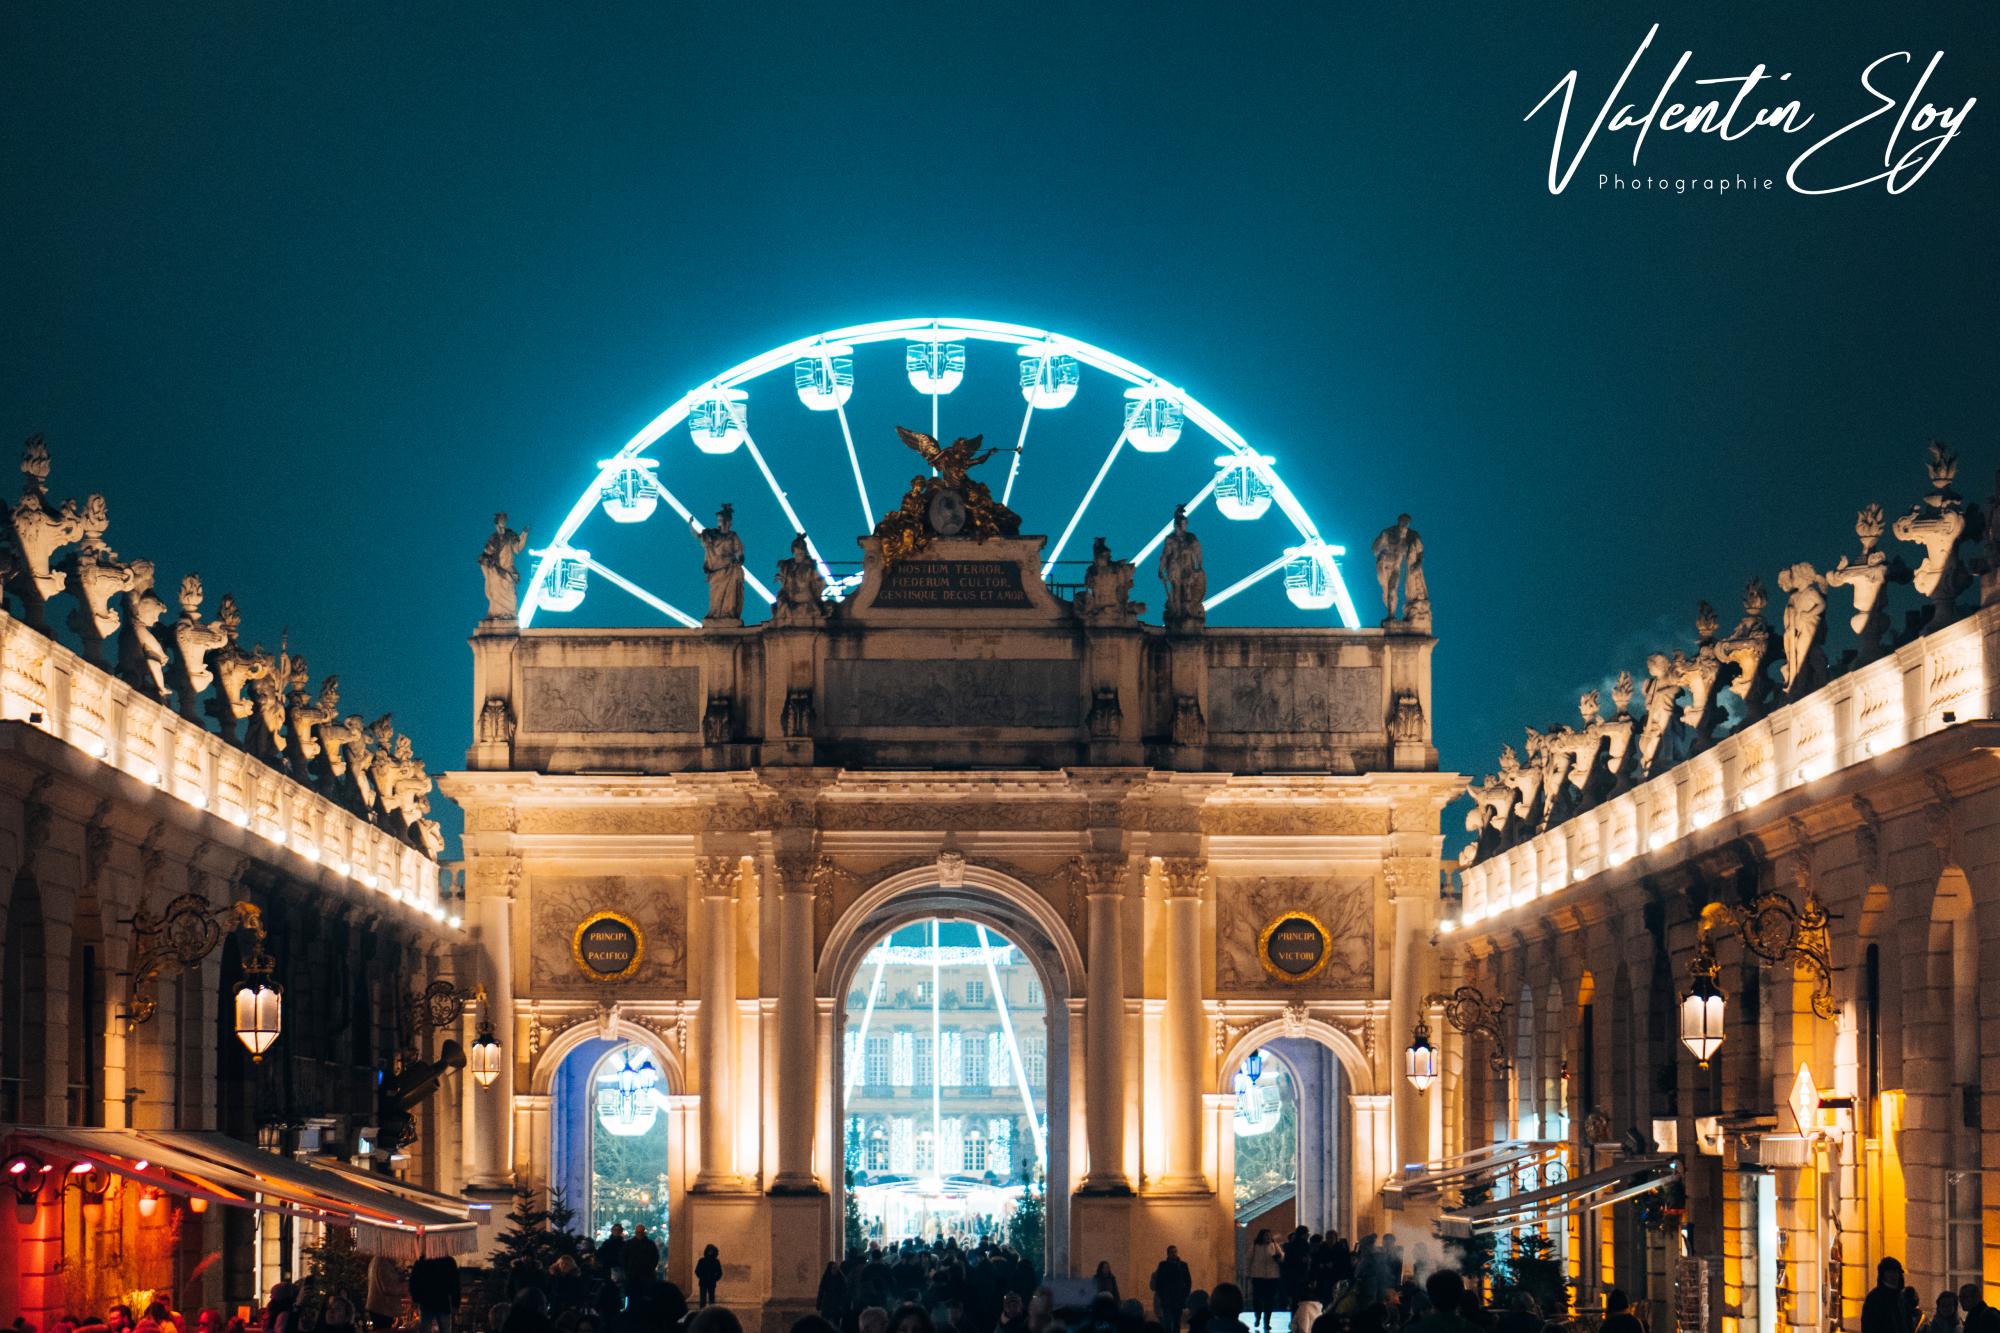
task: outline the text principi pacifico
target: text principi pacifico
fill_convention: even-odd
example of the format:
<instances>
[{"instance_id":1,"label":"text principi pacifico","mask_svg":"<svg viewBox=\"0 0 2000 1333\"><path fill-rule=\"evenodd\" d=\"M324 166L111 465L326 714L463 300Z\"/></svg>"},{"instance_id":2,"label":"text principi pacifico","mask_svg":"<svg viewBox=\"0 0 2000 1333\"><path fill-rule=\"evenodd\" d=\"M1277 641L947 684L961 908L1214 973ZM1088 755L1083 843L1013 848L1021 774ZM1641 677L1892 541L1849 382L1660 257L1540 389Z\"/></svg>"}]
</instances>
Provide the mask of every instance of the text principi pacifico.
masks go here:
<instances>
[{"instance_id":1,"label":"text principi pacifico","mask_svg":"<svg viewBox=\"0 0 2000 1333\"><path fill-rule=\"evenodd\" d=\"M626 980L636 973L644 957L644 936L634 921L618 912L600 911L588 916L578 927L572 940L572 953L579 970L589 979L602 982Z\"/></svg>"}]
</instances>

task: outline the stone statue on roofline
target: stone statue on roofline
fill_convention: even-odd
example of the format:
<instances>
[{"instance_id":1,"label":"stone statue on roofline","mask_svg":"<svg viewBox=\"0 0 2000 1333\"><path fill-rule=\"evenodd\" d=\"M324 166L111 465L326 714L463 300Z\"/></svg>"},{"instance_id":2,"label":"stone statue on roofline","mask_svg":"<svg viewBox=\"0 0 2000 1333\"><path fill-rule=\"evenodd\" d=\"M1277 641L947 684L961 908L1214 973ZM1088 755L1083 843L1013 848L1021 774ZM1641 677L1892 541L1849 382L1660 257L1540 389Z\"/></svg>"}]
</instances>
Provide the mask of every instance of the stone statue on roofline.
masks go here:
<instances>
[{"instance_id":1,"label":"stone statue on roofline","mask_svg":"<svg viewBox=\"0 0 2000 1333\"><path fill-rule=\"evenodd\" d=\"M1957 472L1957 456L1944 444L1934 441L1929 447L1928 470L1932 491L1895 522L1892 529L1896 539L1923 547L1924 557L1911 576L1916 590L1931 600L1931 607L1922 627L1940 626L1955 615L1954 602L1969 579L1960 551L1963 542L1980 534L1971 527L1978 517L1969 513L1964 499L1951 487Z\"/></svg>"},{"instance_id":2,"label":"stone statue on roofline","mask_svg":"<svg viewBox=\"0 0 2000 1333\"><path fill-rule=\"evenodd\" d=\"M1200 540L1189 529L1185 505L1177 505L1170 532L1162 544L1157 569L1165 589L1164 624L1168 630L1198 630L1205 625L1206 576Z\"/></svg>"},{"instance_id":3,"label":"stone statue on roofline","mask_svg":"<svg viewBox=\"0 0 2000 1333\"><path fill-rule=\"evenodd\" d=\"M516 561L526 546L528 530L515 531L508 527L506 512L494 514L493 532L488 536L478 559L487 600L487 621L510 622L517 620L519 572Z\"/></svg>"},{"instance_id":4,"label":"stone statue on roofline","mask_svg":"<svg viewBox=\"0 0 2000 1333\"><path fill-rule=\"evenodd\" d=\"M44 607L67 586L67 575L51 566L55 553L85 534L85 519L74 501L66 501L58 511L50 512L47 501L47 480L51 470L47 448L39 434L26 442L21 467L25 480L21 497L10 512L13 549L12 587L21 600L24 622L43 633L49 633ZM102 514L102 496L91 496L86 509Z\"/></svg>"},{"instance_id":5,"label":"stone statue on roofline","mask_svg":"<svg viewBox=\"0 0 2000 1333\"><path fill-rule=\"evenodd\" d=\"M1743 587L1743 617L1725 640L1715 646L1716 656L1728 665L1736 668L1736 674L1729 681L1729 691L1743 701L1744 717L1752 719L1761 717L1770 698L1771 625L1764 619L1764 608L1771 604L1770 594L1764 590L1764 581L1753 576Z\"/></svg>"},{"instance_id":6,"label":"stone statue on roofline","mask_svg":"<svg viewBox=\"0 0 2000 1333\"><path fill-rule=\"evenodd\" d=\"M830 610L824 596L826 585L804 535L798 533L792 541L790 556L778 563L776 597L772 608L771 623L776 626L806 625L815 626L824 622Z\"/></svg>"},{"instance_id":7,"label":"stone statue on roofline","mask_svg":"<svg viewBox=\"0 0 2000 1333\"><path fill-rule=\"evenodd\" d=\"M228 646L231 641L230 629L217 622L203 622L201 608L205 596L199 574L187 574L181 581L178 600L182 615L173 628L175 659L169 675L182 717L200 723L201 717L200 703L215 678L208 664L211 654Z\"/></svg>"},{"instance_id":8,"label":"stone statue on roofline","mask_svg":"<svg viewBox=\"0 0 2000 1333\"><path fill-rule=\"evenodd\" d=\"M243 690L251 683L268 675L277 663L260 645L247 653L239 645L240 614L231 595L224 594L216 623L226 637L224 644L210 652L208 659L215 683L204 708L216 722L218 734L232 743L237 742L236 723L251 717L255 708L254 700L243 697Z\"/></svg>"},{"instance_id":9,"label":"stone statue on roofline","mask_svg":"<svg viewBox=\"0 0 2000 1333\"><path fill-rule=\"evenodd\" d=\"M1825 616L1826 610L1825 581L1809 562L1799 562L1780 572L1777 583L1789 595L1784 615L1784 660L1782 680L1789 699L1797 699L1827 683L1827 666L1824 648L1826 634Z\"/></svg>"},{"instance_id":10,"label":"stone statue on roofline","mask_svg":"<svg viewBox=\"0 0 2000 1333\"><path fill-rule=\"evenodd\" d=\"M1683 676L1689 664L1684 655L1677 651L1669 658L1666 654L1654 653L1647 658L1647 679L1640 685L1645 704L1645 718L1637 740L1638 778L1642 780L1665 770L1673 761L1671 734L1678 710L1678 701L1684 685Z\"/></svg>"},{"instance_id":11,"label":"stone statue on roofline","mask_svg":"<svg viewBox=\"0 0 2000 1333\"><path fill-rule=\"evenodd\" d=\"M108 513L102 496L92 495L86 502L80 516L82 539L61 564L69 592L76 603L66 621L78 637L81 654L95 666L106 667L105 646L119 630L121 615L111 604L113 598L128 592L141 581L133 566L121 562L102 537L108 526ZM151 567L148 563L145 581L150 584Z\"/></svg>"},{"instance_id":12,"label":"stone statue on roofline","mask_svg":"<svg viewBox=\"0 0 2000 1333\"><path fill-rule=\"evenodd\" d=\"M1848 588L1854 609L1848 625L1859 641L1853 663L1857 666L1874 660L1885 651L1883 639L1889 625L1884 605L1887 584L1892 581L1909 581L1911 574L1901 562L1880 549L1880 541L1886 527L1886 517L1880 504L1870 504L1856 514L1855 531L1862 550L1857 560L1843 555L1835 567L1822 576L1828 588Z\"/></svg>"},{"instance_id":13,"label":"stone statue on roofline","mask_svg":"<svg viewBox=\"0 0 2000 1333\"><path fill-rule=\"evenodd\" d=\"M253 707L247 731L246 748L253 756L276 768L283 764L288 746L286 727L288 698L295 691L302 690L310 676L306 659L292 657L285 641L281 639L281 651L267 672L252 680L250 687Z\"/></svg>"},{"instance_id":14,"label":"stone statue on roofline","mask_svg":"<svg viewBox=\"0 0 2000 1333\"><path fill-rule=\"evenodd\" d=\"M154 629L168 610L154 591L155 568L151 561L135 561L129 566L135 582L125 593L127 609L119 634L117 652L119 677L153 699L166 702L168 689L167 670L169 654Z\"/></svg>"},{"instance_id":15,"label":"stone statue on roofline","mask_svg":"<svg viewBox=\"0 0 2000 1333\"><path fill-rule=\"evenodd\" d=\"M1131 562L1115 560L1105 539L1101 536L1094 539L1092 563L1085 572L1083 589L1074 599L1072 605L1077 614L1089 623L1135 623L1139 613L1144 610L1143 604L1133 602L1130 595L1136 571Z\"/></svg>"},{"instance_id":16,"label":"stone statue on roofline","mask_svg":"<svg viewBox=\"0 0 2000 1333\"><path fill-rule=\"evenodd\" d=\"M1385 611L1384 627L1426 633L1431 631L1431 612L1426 579L1422 568L1423 548L1421 537L1411 525L1410 515L1406 513L1398 516L1395 524L1378 534L1370 547L1375 557L1377 578Z\"/></svg>"},{"instance_id":17,"label":"stone statue on roofline","mask_svg":"<svg viewBox=\"0 0 2000 1333\"><path fill-rule=\"evenodd\" d=\"M701 530L699 537L704 553L703 571L707 579L709 595L708 610L702 621L704 627L741 627L744 589L744 550L741 537L733 530L733 507L725 503L718 512L716 526Z\"/></svg>"},{"instance_id":18,"label":"stone statue on roofline","mask_svg":"<svg viewBox=\"0 0 2000 1333\"><path fill-rule=\"evenodd\" d=\"M287 727L290 743L287 754L288 766L295 779L309 785L320 785L324 777L324 728L338 717L339 692L338 677L331 674L323 679L316 699L308 692L302 670L296 684L287 697Z\"/></svg>"},{"instance_id":19,"label":"stone statue on roofline","mask_svg":"<svg viewBox=\"0 0 2000 1333\"><path fill-rule=\"evenodd\" d=\"M1723 714L1715 701L1724 671L1716 636L1720 627L1719 615L1712 606L1704 600L1698 603L1696 615L1697 642L1696 653L1692 659L1683 659L1680 668L1681 683L1689 696L1681 718L1688 729L1689 746L1685 753L1706 747Z\"/></svg>"}]
</instances>

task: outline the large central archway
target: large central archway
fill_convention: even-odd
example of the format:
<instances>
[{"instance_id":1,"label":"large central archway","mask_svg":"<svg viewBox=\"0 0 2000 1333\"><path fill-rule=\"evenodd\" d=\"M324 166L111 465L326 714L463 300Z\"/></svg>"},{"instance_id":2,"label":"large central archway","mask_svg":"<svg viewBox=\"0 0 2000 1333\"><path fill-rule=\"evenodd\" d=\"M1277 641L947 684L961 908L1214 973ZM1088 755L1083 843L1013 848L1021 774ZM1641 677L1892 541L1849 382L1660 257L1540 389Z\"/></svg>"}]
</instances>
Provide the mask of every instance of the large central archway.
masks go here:
<instances>
[{"instance_id":1,"label":"large central archway","mask_svg":"<svg viewBox=\"0 0 2000 1333\"><path fill-rule=\"evenodd\" d=\"M832 1044L831 1143L836 1144L834 1182L835 1217L847 1215L846 1188L842 1172L849 1146L848 1088L866 1086L867 1039L858 1035L874 985L875 966L893 961L874 951L887 939L915 947L935 920L942 945L949 947L962 936L977 951L982 930L988 954L976 956L978 970L998 963L1003 949L1023 990L1032 981L1045 1017L1040 1090L1033 1088L1033 1070L1012 1069L1030 1074L1029 1098L1042 1122L1022 1140L1010 1137L1008 1153L1010 1168L1033 1152L1045 1204L1044 1270L1060 1272L1068 1252L1071 1000L1082 988L1081 957L1065 926L1042 898L1016 879L983 868L966 866L962 884L939 885L935 866L907 872L876 884L845 914L828 939L817 980L820 995L831 1002L835 1034L858 1033L853 1057L843 1036ZM884 1123L883 1171L866 1171L870 1178L898 1175L894 1125ZM895 1084L893 1033L890 1046L875 1053L890 1061L888 1084ZM911 1113L909 1159L914 1167L918 1128ZM934 1128L932 1163L946 1162ZM866 1138L858 1147L864 1164L872 1160ZM1026 1111L1007 1118L1028 1130ZM846 1248L845 1228L835 1227L840 1249ZM864 1062L858 1074L850 1070L850 1058ZM990 1145L990 1134L983 1135L982 1154ZM862 1012L853 1013L857 994ZM1009 1094L1020 1101L1018 1085Z\"/></svg>"}]
</instances>

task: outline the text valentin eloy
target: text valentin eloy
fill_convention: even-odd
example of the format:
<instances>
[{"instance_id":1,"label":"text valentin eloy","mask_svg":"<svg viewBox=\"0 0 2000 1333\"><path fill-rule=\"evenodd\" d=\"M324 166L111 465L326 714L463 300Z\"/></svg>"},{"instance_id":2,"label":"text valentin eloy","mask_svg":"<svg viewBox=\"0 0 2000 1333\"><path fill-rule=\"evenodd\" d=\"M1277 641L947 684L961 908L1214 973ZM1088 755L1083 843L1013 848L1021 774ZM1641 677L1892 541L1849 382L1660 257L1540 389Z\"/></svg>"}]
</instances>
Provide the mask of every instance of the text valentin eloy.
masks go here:
<instances>
[{"instance_id":1,"label":"text valentin eloy","mask_svg":"<svg viewBox=\"0 0 2000 1333\"><path fill-rule=\"evenodd\" d=\"M1797 99L1773 102L1768 99L1792 76L1790 71L1773 76L1761 61L1747 73L1682 81L1694 54L1684 50L1643 111L1637 100L1623 100L1661 26L1652 26L1572 148L1571 114L1581 75L1572 68L1524 117L1530 120L1554 102L1558 108L1547 183L1551 194L1562 194L1599 135L1633 134L1631 162L1636 167L1648 136L1655 129L1734 142L1762 129L1788 135L1805 132L1818 118ZM1977 97L1939 104L1927 95L1945 55L1940 50L1923 59L1907 50L1877 56L1860 71L1857 113L1824 131L1792 161L1784 179L1794 192L1810 195L1831 194L1880 183L1890 194L1902 194L1923 177L1965 125ZM1870 168L1852 178L1830 165L1836 154L1862 144L1871 153L1879 135L1882 170ZM1677 85L1689 89L1673 101Z\"/></svg>"}]
</instances>

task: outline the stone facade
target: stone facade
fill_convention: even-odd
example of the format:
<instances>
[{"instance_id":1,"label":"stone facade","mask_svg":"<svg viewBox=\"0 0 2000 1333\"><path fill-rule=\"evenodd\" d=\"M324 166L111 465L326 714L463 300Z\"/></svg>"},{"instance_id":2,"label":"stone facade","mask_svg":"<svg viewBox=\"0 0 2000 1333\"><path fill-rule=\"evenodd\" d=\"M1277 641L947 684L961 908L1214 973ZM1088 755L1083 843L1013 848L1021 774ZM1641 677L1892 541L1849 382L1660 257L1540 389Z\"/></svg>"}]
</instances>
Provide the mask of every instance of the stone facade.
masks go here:
<instances>
[{"instance_id":1,"label":"stone facade","mask_svg":"<svg viewBox=\"0 0 2000 1333\"><path fill-rule=\"evenodd\" d=\"M1430 637L1403 624L1366 631L1157 627L1113 607L1074 606L1051 596L1038 575L1041 538L936 541L916 559L979 568L903 570L885 597L883 563L870 542L863 584L842 604L749 627L613 631L483 628L474 638L474 713L491 724L443 787L466 809L467 920L477 929L513 1058L492 1098L474 1098L473 1183L496 1189L550 1180L555 1071L592 1036L612 1030L652 1046L672 1091L669 1271L684 1283L701 1244L720 1245L738 1299L778 1315L805 1305L840 1243L842 1014L862 954L896 924L934 914L986 923L1025 951L1047 1002L1051 1271L1088 1272L1100 1258L1133 1281L1177 1243L1203 1286L1233 1272L1230 1078L1245 1053L1280 1033L1314 1038L1338 1056L1350 1102L1341 1119L1353 1168L1343 1214L1364 1231L1379 1213L1378 1187L1401 1154L1426 1152L1428 1128L1393 1070L1389 1032L1408 1027L1440 898L1438 811L1458 781L1438 774L1428 734ZM559 966L569 931L613 900L641 905L683 970L607 983ZM1306 909L1328 927L1326 966L1296 983L1255 962L1262 915ZM962 588L998 603L956 606L923 590Z\"/></svg>"}]
</instances>

